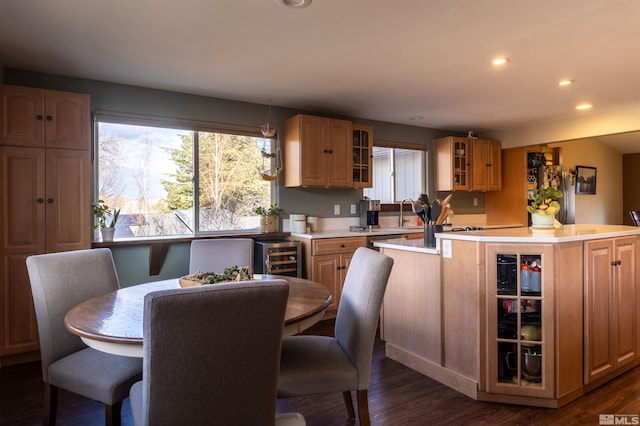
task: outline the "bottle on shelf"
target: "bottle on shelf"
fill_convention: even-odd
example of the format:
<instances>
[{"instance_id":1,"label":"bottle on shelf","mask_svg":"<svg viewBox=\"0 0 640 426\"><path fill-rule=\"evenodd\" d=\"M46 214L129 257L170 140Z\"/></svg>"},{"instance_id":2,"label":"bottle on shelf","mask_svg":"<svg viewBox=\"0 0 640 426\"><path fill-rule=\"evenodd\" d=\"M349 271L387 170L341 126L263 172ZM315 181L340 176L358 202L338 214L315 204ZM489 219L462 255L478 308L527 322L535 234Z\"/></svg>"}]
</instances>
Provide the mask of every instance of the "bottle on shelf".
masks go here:
<instances>
[{"instance_id":1,"label":"bottle on shelf","mask_svg":"<svg viewBox=\"0 0 640 426\"><path fill-rule=\"evenodd\" d=\"M532 262L531 268L530 285L530 291L535 292L541 292L541 268L539 264L541 262L537 259Z\"/></svg>"},{"instance_id":2,"label":"bottle on shelf","mask_svg":"<svg viewBox=\"0 0 640 426\"><path fill-rule=\"evenodd\" d=\"M522 266L521 269L521 274L520 287L522 292L527 292L531 291L531 269L529 265L528 261L525 261Z\"/></svg>"}]
</instances>

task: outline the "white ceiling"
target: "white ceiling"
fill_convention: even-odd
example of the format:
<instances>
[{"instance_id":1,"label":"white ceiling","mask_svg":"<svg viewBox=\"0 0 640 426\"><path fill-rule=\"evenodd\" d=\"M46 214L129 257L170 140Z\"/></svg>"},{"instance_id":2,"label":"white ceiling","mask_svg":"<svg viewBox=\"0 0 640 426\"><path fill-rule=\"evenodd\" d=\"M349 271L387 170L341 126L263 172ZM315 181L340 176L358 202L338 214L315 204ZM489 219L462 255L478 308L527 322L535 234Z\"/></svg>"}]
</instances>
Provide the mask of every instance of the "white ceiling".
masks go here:
<instances>
[{"instance_id":1,"label":"white ceiling","mask_svg":"<svg viewBox=\"0 0 640 426\"><path fill-rule=\"evenodd\" d=\"M305 9L290 9L273 0L0 0L0 66L265 104L269 102L296 109L435 128L482 133L576 116L575 105L581 102L594 103L594 110L609 111L640 102L640 0L315 0ZM640 152L640 139L625 137L613 142L621 152ZM504 69L494 69L489 62L498 54L511 58ZM557 82L567 77L576 83L567 89L558 87Z\"/></svg>"}]
</instances>

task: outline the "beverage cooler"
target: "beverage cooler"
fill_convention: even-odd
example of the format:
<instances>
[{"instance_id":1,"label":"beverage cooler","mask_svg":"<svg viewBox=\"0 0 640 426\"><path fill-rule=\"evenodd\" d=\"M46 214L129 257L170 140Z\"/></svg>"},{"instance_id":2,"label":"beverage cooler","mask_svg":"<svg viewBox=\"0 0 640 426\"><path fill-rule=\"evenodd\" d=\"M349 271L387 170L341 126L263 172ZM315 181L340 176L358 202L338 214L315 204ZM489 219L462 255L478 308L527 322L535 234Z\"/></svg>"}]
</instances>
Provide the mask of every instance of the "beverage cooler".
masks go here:
<instances>
[{"instance_id":1,"label":"beverage cooler","mask_svg":"<svg viewBox=\"0 0 640 426\"><path fill-rule=\"evenodd\" d=\"M267 241L254 241L254 273L259 274L288 275L286 276L302 277L302 244L298 241L276 240L271 240Z\"/></svg>"}]
</instances>

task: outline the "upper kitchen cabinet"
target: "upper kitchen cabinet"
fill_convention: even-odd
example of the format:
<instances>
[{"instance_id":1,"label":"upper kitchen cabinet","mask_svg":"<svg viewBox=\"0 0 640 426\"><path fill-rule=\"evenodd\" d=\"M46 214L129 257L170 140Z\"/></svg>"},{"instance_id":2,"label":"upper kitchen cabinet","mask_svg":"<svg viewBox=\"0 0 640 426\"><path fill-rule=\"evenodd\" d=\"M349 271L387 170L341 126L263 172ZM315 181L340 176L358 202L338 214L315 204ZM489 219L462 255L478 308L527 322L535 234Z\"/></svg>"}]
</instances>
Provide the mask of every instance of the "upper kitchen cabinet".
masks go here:
<instances>
[{"instance_id":1,"label":"upper kitchen cabinet","mask_svg":"<svg viewBox=\"0 0 640 426\"><path fill-rule=\"evenodd\" d=\"M286 120L284 127L284 151L285 187L352 187L352 132L352 125L350 121L304 115L297 115Z\"/></svg>"},{"instance_id":2,"label":"upper kitchen cabinet","mask_svg":"<svg viewBox=\"0 0 640 426\"><path fill-rule=\"evenodd\" d=\"M3 124L0 145L24 146L86 150L90 150L90 122L89 95L8 85L4 85L0 87L2 100L0 107L0 118Z\"/></svg>"},{"instance_id":3,"label":"upper kitchen cabinet","mask_svg":"<svg viewBox=\"0 0 640 426\"><path fill-rule=\"evenodd\" d=\"M361 188L368 188L372 187L372 169L373 147L373 130L372 126L355 124L352 125L353 140L352 145L353 160L352 169L352 182L354 187Z\"/></svg>"},{"instance_id":4,"label":"upper kitchen cabinet","mask_svg":"<svg viewBox=\"0 0 640 426\"><path fill-rule=\"evenodd\" d=\"M502 187L502 178L501 143L497 141L473 138L451 137L445 137L434 140L436 173L436 191L445 191L459 190L468 191L500 191Z\"/></svg>"},{"instance_id":5,"label":"upper kitchen cabinet","mask_svg":"<svg viewBox=\"0 0 640 426\"><path fill-rule=\"evenodd\" d=\"M500 191L502 188L501 141L481 139L475 139L472 143L472 158L473 156L472 170L473 174L472 183L474 191Z\"/></svg>"}]
</instances>

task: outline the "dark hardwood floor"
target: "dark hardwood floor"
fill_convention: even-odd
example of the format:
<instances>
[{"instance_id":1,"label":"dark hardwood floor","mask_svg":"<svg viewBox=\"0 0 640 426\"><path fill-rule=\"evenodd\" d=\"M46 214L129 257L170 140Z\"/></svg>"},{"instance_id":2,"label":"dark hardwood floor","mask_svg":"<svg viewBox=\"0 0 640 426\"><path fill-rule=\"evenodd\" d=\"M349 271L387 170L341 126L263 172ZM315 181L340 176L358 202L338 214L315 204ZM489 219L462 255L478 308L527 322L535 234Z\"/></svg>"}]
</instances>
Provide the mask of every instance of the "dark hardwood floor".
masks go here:
<instances>
[{"instance_id":1,"label":"dark hardwood floor","mask_svg":"<svg viewBox=\"0 0 640 426\"><path fill-rule=\"evenodd\" d=\"M533 408L475 401L385 357L383 343L378 340L375 346L369 397L371 421L373 425L591 425L599 425L599 414L640 414L640 368L635 369L560 409ZM43 393L39 362L21 365L0 368L0 425L28 426L41 424L41 408ZM297 398L278 400L278 412L298 411L304 415L309 426L352 425L347 419L341 394L331 394ZM104 424L103 405L67 392L61 391L59 399L58 425L98 426ZM323 321L308 332L319 334L332 334L333 321ZM123 426L133 425L127 400L126 399L123 409Z\"/></svg>"}]
</instances>

